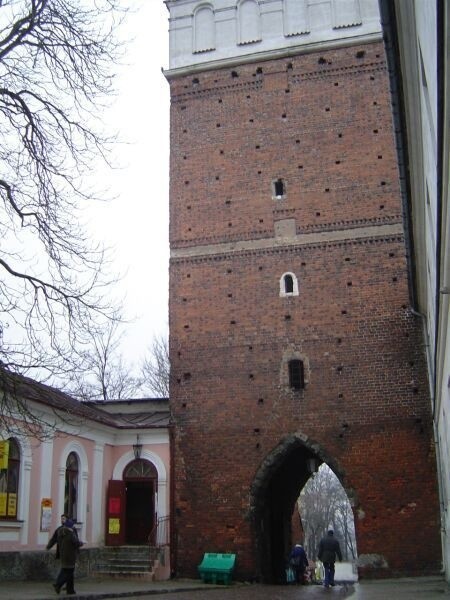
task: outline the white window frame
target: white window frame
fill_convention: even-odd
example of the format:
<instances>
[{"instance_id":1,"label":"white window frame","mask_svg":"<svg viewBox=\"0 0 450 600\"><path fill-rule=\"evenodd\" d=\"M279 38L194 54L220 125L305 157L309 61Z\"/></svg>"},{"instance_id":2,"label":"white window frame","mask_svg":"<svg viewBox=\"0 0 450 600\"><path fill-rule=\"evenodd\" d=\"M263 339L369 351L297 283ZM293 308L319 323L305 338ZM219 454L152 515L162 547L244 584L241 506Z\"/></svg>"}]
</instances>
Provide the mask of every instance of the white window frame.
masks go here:
<instances>
[{"instance_id":1,"label":"white window frame","mask_svg":"<svg viewBox=\"0 0 450 600\"><path fill-rule=\"evenodd\" d=\"M292 272L284 272L279 281L279 287L280 291L279 293L280 297L289 297L298 296L299 292L298 281L296 275ZM285 280L286 276L291 276L293 281L293 292L286 292Z\"/></svg>"},{"instance_id":2,"label":"white window frame","mask_svg":"<svg viewBox=\"0 0 450 600\"><path fill-rule=\"evenodd\" d=\"M61 454L59 469L59 483L58 500L59 514L64 514L64 494L65 488L66 466L68 456L72 452L76 453L79 463L78 480L77 515L77 523L81 523L81 530L77 527L78 534L81 539L86 539L86 529L87 495L88 473L88 461L86 452L84 448L79 442L71 441L64 448Z\"/></svg>"},{"instance_id":3,"label":"white window frame","mask_svg":"<svg viewBox=\"0 0 450 600\"><path fill-rule=\"evenodd\" d=\"M32 460L32 454L30 442L25 436L15 435L10 435L5 430L0 433L0 439L7 439L13 436L19 446L20 458L18 495L17 514L16 519L12 520L5 519L1 521L2 532L0 532L0 541L16 541L19 535L20 543L24 545L28 543L28 530L30 519L31 500L30 495Z\"/></svg>"}]
</instances>

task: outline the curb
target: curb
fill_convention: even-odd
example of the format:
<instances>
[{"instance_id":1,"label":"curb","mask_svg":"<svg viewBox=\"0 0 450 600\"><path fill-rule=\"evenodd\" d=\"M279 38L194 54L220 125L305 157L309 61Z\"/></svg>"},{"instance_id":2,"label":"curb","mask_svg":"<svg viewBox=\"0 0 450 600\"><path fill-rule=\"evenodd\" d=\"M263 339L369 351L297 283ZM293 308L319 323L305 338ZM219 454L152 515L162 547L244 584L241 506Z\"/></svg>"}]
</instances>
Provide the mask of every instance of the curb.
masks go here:
<instances>
[{"instance_id":1,"label":"curb","mask_svg":"<svg viewBox=\"0 0 450 600\"><path fill-rule=\"evenodd\" d=\"M95 593L91 592L87 593L78 593L72 597L76 600L101 600L117 598L122 598L144 596L171 593L191 592L198 591L205 591L205 587L191 587L182 587L169 589L167 588L131 590L126 592L105 592ZM229 588L229 586L219 586L217 588L213 587L207 588L209 592L216 589L222 589L225 587ZM49 596L48 600L54 600L57 596ZM62 596L66 596L63 593Z\"/></svg>"}]
</instances>

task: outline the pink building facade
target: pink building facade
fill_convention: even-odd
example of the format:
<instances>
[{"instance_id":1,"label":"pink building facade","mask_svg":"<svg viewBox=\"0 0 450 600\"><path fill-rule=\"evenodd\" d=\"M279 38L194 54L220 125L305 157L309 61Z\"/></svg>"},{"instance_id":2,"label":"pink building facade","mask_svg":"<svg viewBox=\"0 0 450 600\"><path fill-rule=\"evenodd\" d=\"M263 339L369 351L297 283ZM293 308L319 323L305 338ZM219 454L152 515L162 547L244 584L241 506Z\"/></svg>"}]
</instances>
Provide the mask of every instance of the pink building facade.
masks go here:
<instances>
[{"instance_id":1,"label":"pink building facade","mask_svg":"<svg viewBox=\"0 0 450 600\"><path fill-rule=\"evenodd\" d=\"M159 579L171 576L168 545L170 512L170 449L168 399L148 399L99 403L81 403L54 389L26 379L21 379L19 388L14 391L43 424L42 434L33 438L17 417L14 428L0 432L0 563L5 553L45 551L49 538L60 522L60 515L65 513L75 520L79 538L85 543L83 550L106 546L146 545L166 547L165 567L159 570Z\"/></svg>"}]
</instances>

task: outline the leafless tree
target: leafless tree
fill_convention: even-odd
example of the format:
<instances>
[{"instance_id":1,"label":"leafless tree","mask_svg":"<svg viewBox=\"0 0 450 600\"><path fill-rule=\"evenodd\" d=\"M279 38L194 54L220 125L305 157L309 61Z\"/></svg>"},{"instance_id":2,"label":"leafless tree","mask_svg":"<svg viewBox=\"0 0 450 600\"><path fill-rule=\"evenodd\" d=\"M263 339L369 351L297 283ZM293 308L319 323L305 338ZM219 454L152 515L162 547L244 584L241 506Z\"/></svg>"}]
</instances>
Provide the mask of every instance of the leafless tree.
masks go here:
<instances>
[{"instance_id":1,"label":"leafless tree","mask_svg":"<svg viewBox=\"0 0 450 600\"><path fill-rule=\"evenodd\" d=\"M159 336L154 338L152 345L147 356L144 360L141 370L142 380L142 388L146 394L153 395L157 397L168 398L169 394L170 367L168 341L166 337Z\"/></svg>"},{"instance_id":2,"label":"leafless tree","mask_svg":"<svg viewBox=\"0 0 450 600\"><path fill-rule=\"evenodd\" d=\"M73 356L88 340L86 334L95 330L98 315L107 316L111 306L105 287L110 283L102 274L105 257L103 249L90 241L82 224L81 213L93 193L83 187L82 177L98 157L105 159L111 138L103 135L99 119L103 101L112 91L112 69L116 63L120 48L114 33L124 14L119 0L1 0L0 5L0 364L5 370L41 378L71 370Z\"/></svg>"},{"instance_id":3,"label":"leafless tree","mask_svg":"<svg viewBox=\"0 0 450 600\"><path fill-rule=\"evenodd\" d=\"M356 556L356 546L353 513L346 493L338 479L331 469L325 464L319 468L318 473L311 477L302 491L298 501L298 505L305 536L305 546L309 557L316 557L320 540L330 527L334 530L336 538L340 541L344 558L347 560Z\"/></svg>"},{"instance_id":4,"label":"leafless tree","mask_svg":"<svg viewBox=\"0 0 450 600\"><path fill-rule=\"evenodd\" d=\"M72 395L83 401L96 400L118 400L134 398L139 391L140 380L133 375L130 367L126 364L120 351L121 342L124 334L119 331L119 324L113 321L105 324L103 332L92 334L92 342L82 357L82 364L75 371L72 379L67 386Z\"/></svg>"},{"instance_id":5,"label":"leafless tree","mask_svg":"<svg viewBox=\"0 0 450 600\"><path fill-rule=\"evenodd\" d=\"M337 501L337 509L335 512L334 528L340 533L343 544L342 550L344 557L348 560L356 558L356 543L354 521L354 515L347 497L343 489L342 490L343 493L339 494Z\"/></svg>"}]
</instances>

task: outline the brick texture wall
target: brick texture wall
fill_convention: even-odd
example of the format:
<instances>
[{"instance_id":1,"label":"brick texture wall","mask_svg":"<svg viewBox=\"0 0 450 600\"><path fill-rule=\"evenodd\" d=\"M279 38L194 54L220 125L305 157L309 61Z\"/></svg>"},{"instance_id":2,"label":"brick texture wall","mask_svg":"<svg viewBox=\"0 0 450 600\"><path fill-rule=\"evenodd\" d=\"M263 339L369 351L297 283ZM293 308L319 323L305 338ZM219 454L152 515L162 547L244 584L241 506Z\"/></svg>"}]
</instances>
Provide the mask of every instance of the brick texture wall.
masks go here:
<instances>
[{"instance_id":1,"label":"brick texture wall","mask_svg":"<svg viewBox=\"0 0 450 600\"><path fill-rule=\"evenodd\" d=\"M304 449L331 465L353 500L361 575L380 576L437 572L440 566L439 517L429 397L420 320L411 313L401 201L383 45L371 43L171 78L170 320L171 408L175 425L175 514L177 573L194 576L204 552L237 552L237 577L276 580L288 539L267 533L267 524L292 511L292 501L307 479ZM307 383L304 390L294 391L288 386L287 360L294 355L303 357ZM298 280L299 296L280 297L280 277L290 271ZM285 198L273 199L273 181L283 179ZM289 236L274 235L281 223L295 224ZM405 537L415 542L405 548Z\"/></svg>"}]
</instances>

